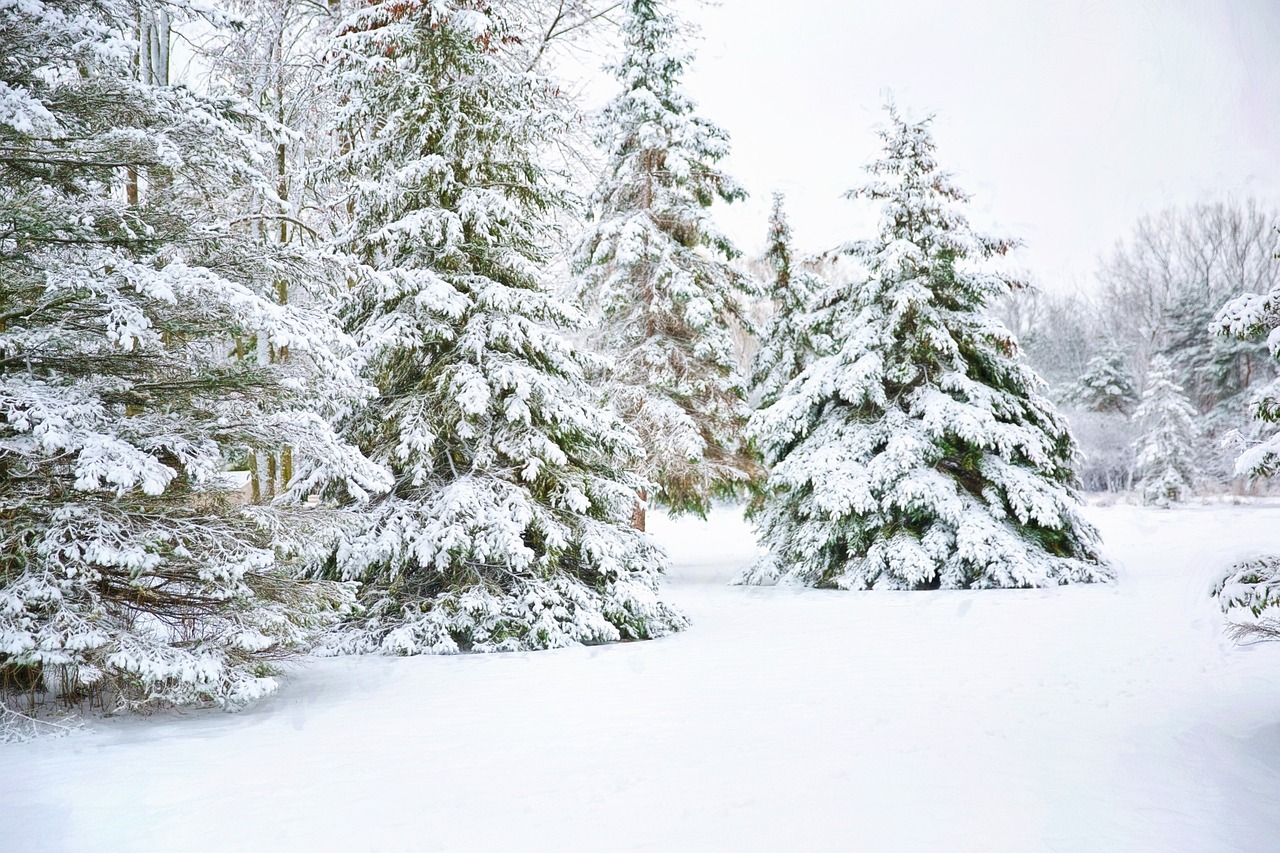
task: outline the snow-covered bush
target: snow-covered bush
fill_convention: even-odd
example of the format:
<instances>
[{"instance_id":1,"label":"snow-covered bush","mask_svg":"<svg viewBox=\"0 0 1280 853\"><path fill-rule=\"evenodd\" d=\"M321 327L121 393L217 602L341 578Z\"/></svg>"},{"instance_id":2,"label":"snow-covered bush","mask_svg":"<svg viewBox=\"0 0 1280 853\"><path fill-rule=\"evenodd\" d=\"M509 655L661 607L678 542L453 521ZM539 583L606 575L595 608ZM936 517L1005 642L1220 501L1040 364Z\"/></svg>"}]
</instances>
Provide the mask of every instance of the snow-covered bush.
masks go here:
<instances>
[{"instance_id":1,"label":"snow-covered bush","mask_svg":"<svg viewBox=\"0 0 1280 853\"><path fill-rule=\"evenodd\" d=\"M277 258L237 232L211 201L260 175L253 161L262 153L242 129L243 114L163 82L168 38L166 5L132 0L49 2L0 3L0 520L0 675L6 687L119 709L208 702L234 708L273 689L271 661L308 644L312 635L351 605L351 590L340 582L298 582L279 560L273 531L291 528L285 509L260 509L257 520L233 506L223 470L229 458L258 447L294 445L307 486L339 476L360 494L386 487L385 474L335 438L324 421L296 405L312 378L308 365L334 362L345 337L322 315L283 307L257 295L260 279L278 273ZM236 337L256 337L309 356L288 366L238 362L227 356ZM140 44L130 36L141 21L153 36Z\"/></svg>"},{"instance_id":2,"label":"snow-covered bush","mask_svg":"<svg viewBox=\"0 0 1280 853\"><path fill-rule=\"evenodd\" d=\"M396 475L392 492L372 505L361 528L350 532L318 570L326 578L362 581L362 614L328 642L330 651L408 653L532 649L660 636L685 626L684 616L657 598L657 581L666 557L642 534L629 526L636 493L645 483L626 471L637 453L634 433L597 404L583 377L587 361L555 330L579 323L574 310L548 292L541 278L549 235L545 215L562 202L535 157L553 127L537 107L542 79L510 70L498 52L504 33L502 19L472 3L388 1L365 4L347 18L332 45L334 83L345 99L336 130L348 143L332 169L351 193L342 202L352 213L335 246L351 258L354 285L343 315L357 341L363 370L381 394L344 421L349 436Z\"/></svg>"},{"instance_id":3,"label":"snow-covered bush","mask_svg":"<svg viewBox=\"0 0 1280 853\"><path fill-rule=\"evenodd\" d=\"M847 247L870 271L865 282L829 293L816 312L839 350L811 364L775 404L756 413L748 427L772 472L757 519L770 558L744 571L743 582L771 580L836 588L1025 587L1108 580L1113 570L1098 552L1096 532L1079 514L1071 463L1076 448L1064 421L1040 392L1043 382L1019 359L1016 341L1002 324L983 312L989 301L1010 289L1010 281L984 263L1014 244L973 233L962 209L966 197L937 166L928 121L908 122L890 107L883 157L868 167L873 180L849 195L868 198L884 205L879 236Z\"/></svg>"},{"instance_id":4,"label":"snow-covered bush","mask_svg":"<svg viewBox=\"0 0 1280 853\"><path fill-rule=\"evenodd\" d=\"M746 323L745 305L754 285L728 263L739 253L711 224L709 208L717 199L732 203L746 194L717 164L729 152L726 132L696 115L679 79L690 57L681 49L678 20L655 0L626 0L623 27L625 54L614 70L623 90L604 109L599 133L608 158L594 199L595 221L579 241L575 254L581 295L599 317L592 336L596 348L613 359L605 381L607 404L640 434L642 456L638 474L658 487L654 497L677 512L705 513L714 497L734 495L756 474L741 436L747 416L745 382L735 354L734 329Z\"/></svg>"}]
</instances>

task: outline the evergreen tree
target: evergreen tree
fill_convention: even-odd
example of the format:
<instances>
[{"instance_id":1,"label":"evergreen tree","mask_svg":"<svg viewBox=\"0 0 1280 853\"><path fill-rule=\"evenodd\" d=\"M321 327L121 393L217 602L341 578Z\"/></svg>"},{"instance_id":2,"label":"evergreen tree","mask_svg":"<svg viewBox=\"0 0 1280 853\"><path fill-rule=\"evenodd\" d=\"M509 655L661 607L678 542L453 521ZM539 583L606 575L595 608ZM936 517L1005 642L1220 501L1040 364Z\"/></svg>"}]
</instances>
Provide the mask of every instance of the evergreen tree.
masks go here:
<instances>
[{"instance_id":1,"label":"evergreen tree","mask_svg":"<svg viewBox=\"0 0 1280 853\"><path fill-rule=\"evenodd\" d=\"M1225 613L1232 622L1235 635L1241 639L1280 640L1280 555L1267 555L1233 565L1219 583L1215 592ZM1226 304L1215 319L1214 328L1217 334L1244 340L1266 339L1272 358L1280 358L1280 336L1275 331L1280 325L1280 286L1263 293L1250 293L1237 297ZM1273 476L1280 467L1280 430L1272 430L1270 434L1240 454L1236 462L1236 476ZM1256 392L1251 405L1254 417L1261 423L1268 425L1280 422L1280 379L1274 379Z\"/></svg>"},{"instance_id":2,"label":"evergreen tree","mask_svg":"<svg viewBox=\"0 0 1280 853\"><path fill-rule=\"evenodd\" d=\"M754 358L751 385L758 398L758 406L766 407L775 402L787 384L802 372L815 357L831 347L829 338L813 325L810 313L822 283L814 274L794 267L791 245L791 231L783 209L783 195L775 194L769 224L769 241L765 259L775 275L766 293L774 308L760 335L760 347Z\"/></svg>"},{"instance_id":3,"label":"evergreen tree","mask_svg":"<svg viewBox=\"0 0 1280 853\"><path fill-rule=\"evenodd\" d=\"M1042 383L1018 358L1016 342L1002 324L982 312L991 299L1009 290L1009 280L985 269L982 262L1011 248L1011 241L978 236L969 227L962 206L967 198L936 165L929 121L907 122L890 107L882 157L868 168L873 180L848 195L883 203L879 237L847 248L868 267L869 278L828 299L818 318L831 330L839 351L815 361L774 405L755 414L748 431L762 449L772 474L758 524L771 558L744 573L745 582L778 577L787 582L838 588L1029 587L1109 579L1113 572L1097 551L1095 531L1079 516L1071 465L1074 445L1065 423L1038 390Z\"/></svg>"},{"instance_id":4,"label":"evergreen tree","mask_svg":"<svg viewBox=\"0 0 1280 853\"><path fill-rule=\"evenodd\" d=\"M1225 304L1215 319L1214 328L1217 334L1243 340L1265 339L1273 359L1280 358L1280 336L1275 331L1280 325L1280 287L1276 287L1265 293L1248 293L1237 297ZM1236 461L1235 471L1238 476L1273 476L1280 468L1280 431L1273 430L1271 434L1243 452ZM1274 379L1256 390L1250 405L1254 418L1262 424L1280 423L1280 379Z\"/></svg>"},{"instance_id":5,"label":"evergreen tree","mask_svg":"<svg viewBox=\"0 0 1280 853\"><path fill-rule=\"evenodd\" d=\"M745 385L735 353L733 329L744 324L744 305L752 285L727 262L739 254L727 238L712 229L708 209L717 198L729 202L745 197L744 191L715 165L729 152L726 132L697 116L679 81L690 57L681 49L677 20L654 0L626 0L623 33L626 52L614 71L624 90L604 108L600 137L608 159L595 198L595 222L580 241L575 255L583 298L601 314L595 344L614 359L606 382L609 406L638 432L644 450L639 475L657 485L656 498L674 510L704 514L714 497L733 494L754 476L754 466L740 437L746 417ZM636 524L643 525L643 505Z\"/></svg>"},{"instance_id":6,"label":"evergreen tree","mask_svg":"<svg viewBox=\"0 0 1280 853\"><path fill-rule=\"evenodd\" d=\"M1129 374L1128 357L1122 347L1109 346L1100 354L1090 359L1085 368L1085 372L1068 394L1070 400L1093 412L1108 412L1126 415L1131 407L1139 398Z\"/></svg>"},{"instance_id":7,"label":"evergreen tree","mask_svg":"<svg viewBox=\"0 0 1280 853\"><path fill-rule=\"evenodd\" d=\"M584 359L550 327L572 327L578 319L540 280L548 236L544 215L561 203L534 155L547 136L534 76L509 69L497 51L503 40L502 21L473 4L392 0L367 4L347 17L334 44L336 83L344 98L339 127L348 149L336 165L352 189L346 202L352 216L337 245L351 257L357 279L344 315L361 348L361 361L381 394L346 422L351 437L395 473L396 486L370 511L366 528L346 538L323 569L325 576L363 581L364 616L334 640L334 650L400 653L515 650L655 637L683 627L685 618L657 598L657 579L665 564L659 549L628 524L638 480L624 471L635 451L633 433L594 403L584 378Z\"/></svg>"},{"instance_id":8,"label":"evergreen tree","mask_svg":"<svg viewBox=\"0 0 1280 853\"><path fill-rule=\"evenodd\" d=\"M303 514L262 507L252 518L234 507L224 472L228 459L287 442L299 449L299 472L288 498L297 499L332 478L346 479L356 494L385 488L385 474L335 438L323 421L297 406L300 390L317 377L302 368L230 361L226 340L255 335L332 363L344 337L320 315L287 309L256 296L255 285L282 272L286 261L239 237L209 201L255 178L255 149L236 110L167 84L168 6L143 0L32 1L0 5L0 517L0 682L116 709L212 701L232 708L271 690L270 661L307 644L312 633L350 604L350 590L339 584L294 581L272 532L301 530Z\"/></svg>"},{"instance_id":9,"label":"evergreen tree","mask_svg":"<svg viewBox=\"0 0 1280 853\"><path fill-rule=\"evenodd\" d=\"M1265 340L1247 339L1205 333L1228 299L1211 300L1213 296L1191 287L1173 305L1169 312L1170 343L1164 352L1174 370L1173 380L1182 387L1198 415L1199 439L1194 446L1195 466L1202 477L1225 483L1232 479L1236 452L1227 436L1254 431L1248 402L1253 389L1266 383L1275 373Z\"/></svg>"},{"instance_id":10,"label":"evergreen tree","mask_svg":"<svg viewBox=\"0 0 1280 853\"><path fill-rule=\"evenodd\" d=\"M1136 463L1142 476L1144 502L1165 507L1184 500L1197 478L1194 462L1197 414L1182 388L1174 380L1174 368L1164 356L1156 356L1151 364L1142 401L1133 415L1141 434L1136 444Z\"/></svg>"},{"instance_id":11,"label":"evergreen tree","mask_svg":"<svg viewBox=\"0 0 1280 853\"><path fill-rule=\"evenodd\" d=\"M1229 299L1212 302L1192 287L1176 301L1169 310L1170 344L1163 353L1174 370L1173 379L1184 388L1189 399L1199 412L1204 412L1211 421L1221 421L1238 428L1249 388L1255 382L1269 378L1272 371L1265 341L1205 333Z\"/></svg>"}]
</instances>

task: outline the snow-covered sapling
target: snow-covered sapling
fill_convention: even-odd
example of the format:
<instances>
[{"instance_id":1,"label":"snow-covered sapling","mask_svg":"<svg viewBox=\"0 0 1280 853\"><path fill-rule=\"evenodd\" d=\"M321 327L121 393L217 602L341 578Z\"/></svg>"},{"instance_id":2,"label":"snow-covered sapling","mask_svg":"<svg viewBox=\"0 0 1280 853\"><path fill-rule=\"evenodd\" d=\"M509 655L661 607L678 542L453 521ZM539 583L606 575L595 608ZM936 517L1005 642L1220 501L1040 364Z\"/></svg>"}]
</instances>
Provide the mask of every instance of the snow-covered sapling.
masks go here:
<instances>
[{"instance_id":1,"label":"snow-covered sapling","mask_svg":"<svg viewBox=\"0 0 1280 853\"><path fill-rule=\"evenodd\" d=\"M1136 464L1141 477L1144 502L1164 507L1184 500L1194 487L1196 476L1194 461L1197 430L1197 413L1181 387L1174 380L1174 368L1166 357L1157 354L1153 359L1149 369L1142 400L1132 416L1141 434L1135 444Z\"/></svg>"}]
</instances>

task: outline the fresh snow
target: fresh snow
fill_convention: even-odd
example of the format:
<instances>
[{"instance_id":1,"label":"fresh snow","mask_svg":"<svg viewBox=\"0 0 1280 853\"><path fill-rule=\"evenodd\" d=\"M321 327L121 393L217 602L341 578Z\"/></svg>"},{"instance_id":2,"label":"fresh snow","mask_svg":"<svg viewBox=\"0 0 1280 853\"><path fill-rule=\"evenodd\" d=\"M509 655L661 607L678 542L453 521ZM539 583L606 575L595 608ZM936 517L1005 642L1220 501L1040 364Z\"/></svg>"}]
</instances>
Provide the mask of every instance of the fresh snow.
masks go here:
<instances>
[{"instance_id":1,"label":"fresh snow","mask_svg":"<svg viewBox=\"0 0 1280 853\"><path fill-rule=\"evenodd\" d=\"M406 658L366 657L313 660L293 673L276 695L241 713L198 712L98 721L79 733L0 748L0 848L45 851L753 850L928 851L1264 851L1280 844L1280 644L1235 647L1226 636L1209 588L1233 559L1279 547L1280 506L1087 509L1120 569L1117 583L1036 590L857 592L730 587L725 584L757 551L737 509L718 509L708 522L651 517L651 529L674 557L666 595L693 618L692 629L657 641L532 653Z\"/></svg>"}]
</instances>

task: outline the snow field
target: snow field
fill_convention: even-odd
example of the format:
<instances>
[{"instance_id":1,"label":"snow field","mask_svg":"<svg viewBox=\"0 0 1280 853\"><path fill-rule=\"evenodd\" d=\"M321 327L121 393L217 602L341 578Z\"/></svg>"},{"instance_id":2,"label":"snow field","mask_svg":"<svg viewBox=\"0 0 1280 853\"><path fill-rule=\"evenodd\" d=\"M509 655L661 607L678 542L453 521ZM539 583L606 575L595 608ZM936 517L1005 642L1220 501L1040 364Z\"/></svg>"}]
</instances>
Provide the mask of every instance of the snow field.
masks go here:
<instances>
[{"instance_id":1,"label":"snow field","mask_svg":"<svg viewBox=\"0 0 1280 853\"><path fill-rule=\"evenodd\" d=\"M641 850L666 851L1267 851L1280 845L1280 645L1237 648L1226 638L1209 587L1231 558L1280 547L1280 507L1253 506L1154 510L1126 507L1088 509L1120 571L1119 583L1024 591L857 593L724 586L754 552L754 539L735 509L716 510L709 523L653 517L650 527L675 560L667 592L695 621L683 634L651 642L524 654L315 660L298 669L275 696L237 715L201 712L104 721L79 734L0 749L0 818L6 849L158 851Z\"/></svg>"}]
</instances>

